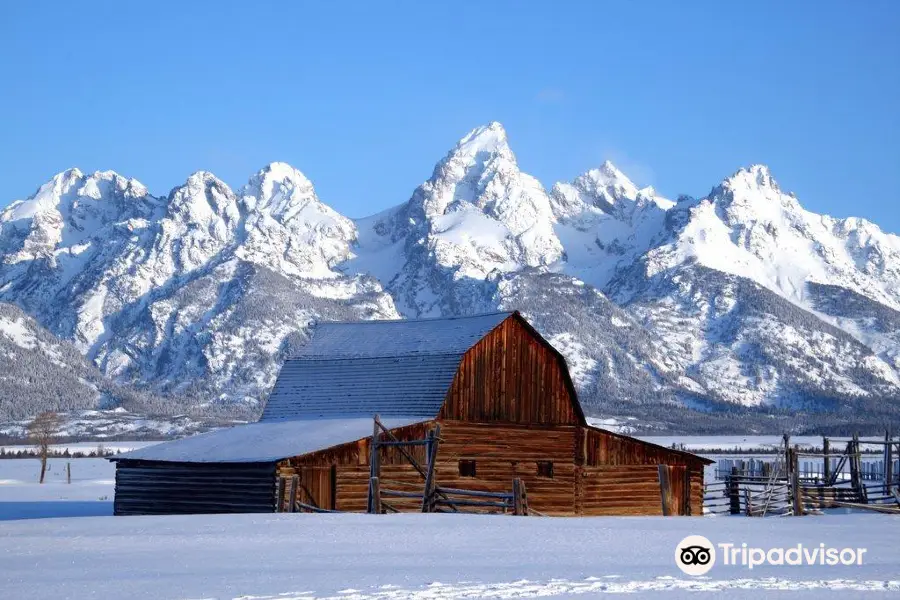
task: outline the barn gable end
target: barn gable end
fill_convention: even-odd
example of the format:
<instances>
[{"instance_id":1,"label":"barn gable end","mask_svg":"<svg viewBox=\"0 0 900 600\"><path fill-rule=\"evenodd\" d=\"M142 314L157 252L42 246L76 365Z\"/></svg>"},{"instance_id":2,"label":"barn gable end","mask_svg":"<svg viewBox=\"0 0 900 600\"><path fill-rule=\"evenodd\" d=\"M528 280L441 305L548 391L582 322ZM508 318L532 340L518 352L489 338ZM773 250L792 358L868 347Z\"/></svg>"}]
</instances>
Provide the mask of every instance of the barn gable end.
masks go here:
<instances>
[{"instance_id":1,"label":"barn gable end","mask_svg":"<svg viewBox=\"0 0 900 600\"><path fill-rule=\"evenodd\" d=\"M439 414L439 418L478 422L500 422L516 424L569 425L586 424L563 357L547 342L516 312L510 315L470 348L463 356Z\"/></svg>"}]
</instances>

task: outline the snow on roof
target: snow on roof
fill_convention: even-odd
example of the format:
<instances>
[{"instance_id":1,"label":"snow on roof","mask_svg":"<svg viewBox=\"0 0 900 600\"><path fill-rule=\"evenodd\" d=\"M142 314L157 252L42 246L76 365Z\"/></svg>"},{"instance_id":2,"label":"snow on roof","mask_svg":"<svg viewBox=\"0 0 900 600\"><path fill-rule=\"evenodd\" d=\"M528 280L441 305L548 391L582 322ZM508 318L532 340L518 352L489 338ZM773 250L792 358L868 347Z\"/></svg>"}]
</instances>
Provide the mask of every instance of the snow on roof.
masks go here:
<instances>
[{"instance_id":1,"label":"snow on roof","mask_svg":"<svg viewBox=\"0 0 900 600\"><path fill-rule=\"evenodd\" d=\"M323 323L318 325L312 339L297 356L285 362L267 402L261 421L292 419L386 416L417 416L427 420L436 417L453 380L463 354L488 333L512 314L506 312L468 317L415 320L373 321L342 323Z\"/></svg>"},{"instance_id":2,"label":"snow on roof","mask_svg":"<svg viewBox=\"0 0 900 600\"><path fill-rule=\"evenodd\" d=\"M320 450L371 436L373 431L373 417L364 418L334 419L316 419L251 423L150 446L114 456L113 460L139 460L173 462L230 463L271 462ZM380 419L386 428L390 429L424 421L420 416L410 417L390 417Z\"/></svg>"},{"instance_id":3,"label":"snow on roof","mask_svg":"<svg viewBox=\"0 0 900 600\"><path fill-rule=\"evenodd\" d=\"M462 354L512 314L508 311L474 316L410 320L383 320L344 322L324 322L317 325L313 337L299 352L295 359L311 357L326 358L346 358L399 356L454 353Z\"/></svg>"},{"instance_id":4,"label":"snow on roof","mask_svg":"<svg viewBox=\"0 0 900 600\"><path fill-rule=\"evenodd\" d=\"M375 414L386 416L399 416L412 415L427 419L436 417L453 380L461 359L461 354L446 355L336 359L309 359L288 361L282 368L265 408L261 421L288 419L370 417Z\"/></svg>"}]
</instances>

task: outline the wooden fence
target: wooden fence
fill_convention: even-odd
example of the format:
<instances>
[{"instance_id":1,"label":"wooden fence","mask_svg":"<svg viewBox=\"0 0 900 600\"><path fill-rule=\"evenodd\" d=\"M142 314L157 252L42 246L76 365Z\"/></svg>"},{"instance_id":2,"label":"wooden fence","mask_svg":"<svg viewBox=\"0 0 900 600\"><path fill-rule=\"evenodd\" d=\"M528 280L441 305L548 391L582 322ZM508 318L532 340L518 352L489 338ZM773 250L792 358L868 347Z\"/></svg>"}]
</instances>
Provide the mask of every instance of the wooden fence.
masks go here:
<instances>
[{"instance_id":1,"label":"wooden fence","mask_svg":"<svg viewBox=\"0 0 900 600\"><path fill-rule=\"evenodd\" d=\"M817 514L828 508L854 508L883 513L900 514L900 493L897 488L900 469L894 457L900 454L900 442L887 433L884 440L863 440L855 435L847 441L834 438L824 438L821 452L805 450L789 444L789 437L785 436L781 451L772 462L756 459L727 461L719 461L716 471L717 480L704 486L704 512L716 514L742 514L750 516ZM882 460L863 462L861 449L862 445L880 445L884 448ZM814 461L800 461L801 457L817 459L821 468L813 467ZM832 450L845 443L844 449L836 452Z\"/></svg>"},{"instance_id":2,"label":"wooden fence","mask_svg":"<svg viewBox=\"0 0 900 600\"><path fill-rule=\"evenodd\" d=\"M513 478L510 492L493 492L446 487L436 485L435 470L441 440L439 423L421 440L399 440L381 422L375 415L371 441L370 464L368 487L367 512L377 514L407 512L415 505L424 513L437 512L455 512L498 513L524 516L541 513L529 508L525 483L521 478ZM289 478L281 477L276 482L276 512L309 512L324 513L341 512L317 506L298 475L294 475ZM382 478L380 448L395 448L405 460L422 479L421 488L411 490L407 484ZM424 446L425 463L420 462L408 448ZM404 485L408 489L394 489Z\"/></svg>"}]
</instances>

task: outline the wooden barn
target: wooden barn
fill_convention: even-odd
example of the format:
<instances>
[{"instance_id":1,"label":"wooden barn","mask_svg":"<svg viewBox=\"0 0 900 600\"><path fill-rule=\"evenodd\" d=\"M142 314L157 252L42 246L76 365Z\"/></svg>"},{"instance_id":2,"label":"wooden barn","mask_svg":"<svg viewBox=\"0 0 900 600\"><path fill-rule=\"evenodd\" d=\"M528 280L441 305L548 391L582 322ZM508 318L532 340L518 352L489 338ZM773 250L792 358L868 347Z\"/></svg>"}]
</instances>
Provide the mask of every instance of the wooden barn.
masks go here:
<instances>
[{"instance_id":1,"label":"wooden barn","mask_svg":"<svg viewBox=\"0 0 900 600\"><path fill-rule=\"evenodd\" d=\"M259 422L143 448L117 457L115 514L310 511L414 511L449 510L509 511L522 499L530 513L552 515L644 515L701 513L704 458L593 427L586 422L563 357L518 312L443 319L322 323L299 355L285 362Z\"/></svg>"}]
</instances>

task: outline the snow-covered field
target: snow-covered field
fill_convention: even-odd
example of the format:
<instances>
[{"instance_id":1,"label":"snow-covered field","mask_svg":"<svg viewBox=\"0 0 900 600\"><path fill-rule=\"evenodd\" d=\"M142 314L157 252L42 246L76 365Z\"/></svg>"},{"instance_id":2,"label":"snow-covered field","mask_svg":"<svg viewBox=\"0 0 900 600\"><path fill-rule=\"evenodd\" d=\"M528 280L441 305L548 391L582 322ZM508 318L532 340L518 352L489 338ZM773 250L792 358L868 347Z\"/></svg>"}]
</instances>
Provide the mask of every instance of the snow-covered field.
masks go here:
<instances>
[{"instance_id":1,"label":"snow-covered field","mask_svg":"<svg viewBox=\"0 0 900 600\"><path fill-rule=\"evenodd\" d=\"M900 597L900 554L897 550L900 520L887 515L849 514L796 518L697 517L691 518L552 518L462 515L225 515L146 517L91 516L111 514L114 467L103 459L52 460L47 484L37 485L38 460L0 460L0 599L122 599L361 600L586 597L628 592L634 597L696 597L697 591L718 591L728 598L762 598L780 594L805 598ZM685 576L674 564L674 550L684 536L702 534L714 542L765 548L824 545L867 549L862 566L724 566L720 558L706 577ZM73 484L65 484L65 462L72 462Z\"/></svg>"},{"instance_id":2,"label":"snow-covered field","mask_svg":"<svg viewBox=\"0 0 900 600\"><path fill-rule=\"evenodd\" d=\"M63 452L67 450L71 453L79 452L85 454L96 451L101 447L103 450L115 453L120 452L126 452L160 443L157 441L116 441L112 442L100 441L92 442L75 442L56 444L50 446L51 452ZM0 449L8 453L14 453L18 450L33 450L36 446L25 444L10 444L4 445L0 444Z\"/></svg>"},{"instance_id":3,"label":"snow-covered field","mask_svg":"<svg viewBox=\"0 0 900 600\"><path fill-rule=\"evenodd\" d=\"M879 598L900 595L900 559L895 548L900 521L881 515L848 515L830 518L766 519L730 518L536 518L440 515L323 515L284 514L98 518L0 522L0 597L22 599L109 598L286 600L324 598L355 600L586 597L625 592L673 599L700 591L720 591L730 598L762 598L780 591L806 598L834 597L854 598L868 591L880 591ZM771 566L754 568L716 565L706 578L684 576L674 564L674 547L689 534L703 534L715 543L728 542L763 547L825 544L868 548L862 566Z\"/></svg>"},{"instance_id":4,"label":"snow-covered field","mask_svg":"<svg viewBox=\"0 0 900 600\"><path fill-rule=\"evenodd\" d=\"M137 413L130 412L122 408L107 410L83 410L58 413L63 423L57 434L65 438L97 440L92 445L108 440L124 438L157 440L167 438L192 435L241 421L223 421L214 419L204 420L184 415L164 417L150 417ZM12 421L0 422L0 435L12 437L17 443L24 443L27 438L27 426L31 419L21 419Z\"/></svg>"},{"instance_id":5,"label":"snow-covered field","mask_svg":"<svg viewBox=\"0 0 900 600\"><path fill-rule=\"evenodd\" d=\"M697 436L674 435L670 436L644 436L638 435L637 438L666 447L676 444L688 451L708 450L731 451L747 451L776 450L783 444L782 436L774 435L741 435L725 436L721 435ZM822 436L792 436L790 440L792 445L796 444L805 447L822 447Z\"/></svg>"},{"instance_id":6,"label":"snow-covered field","mask_svg":"<svg viewBox=\"0 0 900 600\"><path fill-rule=\"evenodd\" d=\"M36 459L10 459L0 460L0 521L15 519L33 519L53 517L112 515L115 470L114 465L105 459L83 458L79 459L49 459L45 484L38 485L40 462ZM72 483L66 484L66 463L71 463ZM0 526L0 539L4 535Z\"/></svg>"}]
</instances>

